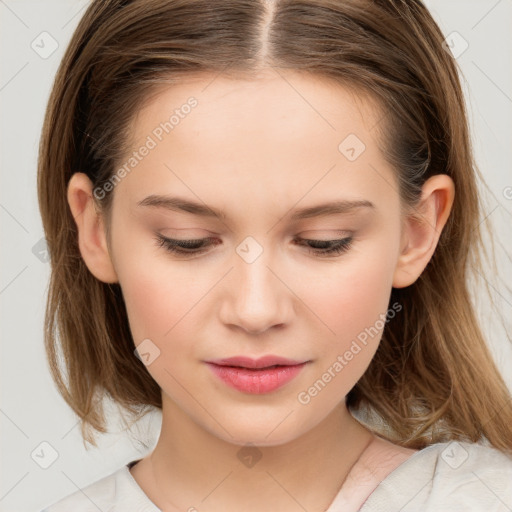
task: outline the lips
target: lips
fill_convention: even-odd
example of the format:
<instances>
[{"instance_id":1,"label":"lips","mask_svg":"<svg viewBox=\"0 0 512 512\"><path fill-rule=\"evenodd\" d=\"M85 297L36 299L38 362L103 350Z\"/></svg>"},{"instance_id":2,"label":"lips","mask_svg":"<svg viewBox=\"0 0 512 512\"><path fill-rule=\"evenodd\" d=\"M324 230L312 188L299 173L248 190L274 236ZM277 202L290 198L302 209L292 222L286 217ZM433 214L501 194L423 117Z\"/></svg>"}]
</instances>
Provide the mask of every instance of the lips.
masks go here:
<instances>
[{"instance_id":1,"label":"lips","mask_svg":"<svg viewBox=\"0 0 512 512\"><path fill-rule=\"evenodd\" d=\"M272 355L268 355L257 359L249 358L251 357L239 356L217 360L207 361L207 362L222 366L227 366L254 369L268 368L274 366L294 366L303 363L307 361L294 360Z\"/></svg>"},{"instance_id":2,"label":"lips","mask_svg":"<svg viewBox=\"0 0 512 512\"><path fill-rule=\"evenodd\" d=\"M229 386L245 393L256 394L269 393L283 386L299 374L303 368L309 361L299 361L270 355L258 359L254 359L242 356L205 362L216 376Z\"/></svg>"}]
</instances>

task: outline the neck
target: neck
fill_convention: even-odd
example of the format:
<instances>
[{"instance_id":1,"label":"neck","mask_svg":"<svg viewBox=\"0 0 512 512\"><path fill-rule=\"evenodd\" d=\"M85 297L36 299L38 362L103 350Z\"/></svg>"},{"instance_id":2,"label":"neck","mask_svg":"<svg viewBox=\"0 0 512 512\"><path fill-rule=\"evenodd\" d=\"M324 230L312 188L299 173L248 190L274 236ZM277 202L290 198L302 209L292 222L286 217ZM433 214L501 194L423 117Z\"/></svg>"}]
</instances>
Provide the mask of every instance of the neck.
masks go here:
<instances>
[{"instance_id":1,"label":"neck","mask_svg":"<svg viewBox=\"0 0 512 512\"><path fill-rule=\"evenodd\" d=\"M148 458L138 464L146 463L146 471L151 474L151 482L146 490L149 497L161 510L202 510L207 511L234 510L255 511L278 510L283 511L305 509L311 512L326 510L335 497L350 471L374 436L351 415L343 401L331 414L315 427L300 437L284 444L273 446L242 446L220 439L194 422L167 398L162 407L162 427L160 437L154 450Z\"/></svg>"}]
</instances>

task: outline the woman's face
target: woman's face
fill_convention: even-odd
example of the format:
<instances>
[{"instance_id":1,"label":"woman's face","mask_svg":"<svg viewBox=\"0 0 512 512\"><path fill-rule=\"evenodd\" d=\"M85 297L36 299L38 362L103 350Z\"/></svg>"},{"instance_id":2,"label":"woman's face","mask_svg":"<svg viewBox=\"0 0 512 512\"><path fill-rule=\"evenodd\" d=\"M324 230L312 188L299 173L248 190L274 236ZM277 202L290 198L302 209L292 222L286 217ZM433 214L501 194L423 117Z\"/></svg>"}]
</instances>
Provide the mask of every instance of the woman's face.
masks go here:
<instances>
[{"instance_id":1,"label":"woman's face","mask_svg":"<svg viewBox=\"0 0 512 512\"><path fill-rule=\"evenodd\" d=\"M401 214L396 177L377 147L376 132L381 113L339 86L299 74L270 72L255 82L213 76L168 87L148 103L135 120L133 153L127 154L114 189L110 254L125 300L132 334L149 372L161 388L164 405L180 411L208 431L229 442L274 445L289 441L312 429L335 409L364 373L376 351L382 333L401 244ZM270 355L307 363L292 370L274 371L224 369L227 381L219 377L219 368L206 362L239 356L256 359ZM170 252L159 236L181 241L202 239L185 254ZM400 305L390 306L392 316L400 316ZM341 252L324 252L338 247Z\"/></svg>"}]
</instances>

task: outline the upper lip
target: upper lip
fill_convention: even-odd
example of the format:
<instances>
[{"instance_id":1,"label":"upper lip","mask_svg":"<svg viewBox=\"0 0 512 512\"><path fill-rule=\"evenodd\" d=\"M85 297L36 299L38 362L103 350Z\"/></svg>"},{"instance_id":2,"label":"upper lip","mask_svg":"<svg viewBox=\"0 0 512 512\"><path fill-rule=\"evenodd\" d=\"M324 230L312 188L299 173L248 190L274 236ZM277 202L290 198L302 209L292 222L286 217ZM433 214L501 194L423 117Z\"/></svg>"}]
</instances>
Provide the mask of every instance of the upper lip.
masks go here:
<instances>
[{"instance_id":1,"label":"upper lip","mask_svg":"<svg viewBox=\"0 0 512 512\"><path fill-rule=\"evenodd\" d=\"M243 356L239 356L215 360L207 361L209 363L224 366L233 366L257 369L278 365L281 366L289 366L301 364L308 361L302 361L294 360L273 355L268 355L255 359Z\"/></svg>"}]
</instances>

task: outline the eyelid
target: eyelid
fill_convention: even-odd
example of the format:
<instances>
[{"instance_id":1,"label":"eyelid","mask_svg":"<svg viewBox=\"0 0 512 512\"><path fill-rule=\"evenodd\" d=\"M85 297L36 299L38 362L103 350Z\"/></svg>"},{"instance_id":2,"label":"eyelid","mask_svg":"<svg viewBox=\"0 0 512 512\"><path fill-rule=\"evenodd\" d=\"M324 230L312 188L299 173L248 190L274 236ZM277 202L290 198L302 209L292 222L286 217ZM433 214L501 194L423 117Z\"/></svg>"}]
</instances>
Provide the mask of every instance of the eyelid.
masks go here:
<instances>
[{"instance_id":1,"label":"eyelid","mask_svg":"<svg viewBox=\"0 0 512 512\"><path fill-rule=\"evenodd\" d=\"M309 253L318 257L322 257L326 258L340 256L351 248L355 237L351 235L342 238L316 239L310 239L296 236L293 240L295 242L299 241L304 243L296 245L307 248ZM163 248L169 253L176 255L181 255L187 257L198 256L209 252L208 247L215 245L219 243L206 243L213 239L210 237L195 239L185 239L179 240L169 238L157 232L156 241L158 246ZM308 244L316 244L328 243L332 245L329 247L313 247ZM187 248L187 246L199 246L197 247Z\"/></svg>"},{"instance_id":2,"label":"eyelid","mask_svg":"<svg viewBox=\"0 0 512 512\"><path fill-rule=\"evenodd\" d=\"M323 238L324 236L329 238L324 238L327 240L331 240L337 238L341 238L345 236L350 236L355 232L352 230L345 230L335 229L331 230L327 229L316 229L312 230L302 231L295 237L300 238L309 238L307 237L315 238L319 237Z\"/></svg>"}]
</instances>

